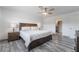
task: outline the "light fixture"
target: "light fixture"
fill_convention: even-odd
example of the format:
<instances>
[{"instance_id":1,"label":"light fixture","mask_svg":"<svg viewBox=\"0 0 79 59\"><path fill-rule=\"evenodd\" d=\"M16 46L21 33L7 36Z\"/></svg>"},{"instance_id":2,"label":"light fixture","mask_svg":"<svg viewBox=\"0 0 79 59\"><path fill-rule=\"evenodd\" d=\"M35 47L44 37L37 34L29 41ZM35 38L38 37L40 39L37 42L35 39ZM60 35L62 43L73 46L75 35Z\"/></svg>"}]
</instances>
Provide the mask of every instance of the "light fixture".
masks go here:
<instances>
[{"instance_id":1,"label":"light fixture","mask_svg":"<svg viewBox=\"0 0 79 59\"><path fill-rule=\"evenodd\" d=\"M45 16L47 16L49 14L46 12L41 13Z\"/></svg>"},{"instance_id":2,"label":"light fixture","mask_svg":"<svg viewBox=\"0 0 79 59\"><path fill-rule=\"evenodd\" d=\"M37 23L39 29L39 31L41 27L41 23Z\"/></svg>"},{"instance_id":3,"label":"light fixture","mask_svg":"<svg viewBox=\"0 0 79 59\"><path fill-rule=\"evenodd\" d=\"M13 30L14 33L16 25L17 24L12 23L11 26L11 27Z\"/></svg>"},{"instance_id":4,"label":"light fixture","mask_svg":"<svg viewBox=\"0 0 79 59\"><path fill-rule=\"evenodd\" d=\"M41 9L40 13L45 16L50 15L54 13L55 8L52 8L49 6L50 7L46 6L39 6L40 10Z\"/></svg>"}]
</instances>

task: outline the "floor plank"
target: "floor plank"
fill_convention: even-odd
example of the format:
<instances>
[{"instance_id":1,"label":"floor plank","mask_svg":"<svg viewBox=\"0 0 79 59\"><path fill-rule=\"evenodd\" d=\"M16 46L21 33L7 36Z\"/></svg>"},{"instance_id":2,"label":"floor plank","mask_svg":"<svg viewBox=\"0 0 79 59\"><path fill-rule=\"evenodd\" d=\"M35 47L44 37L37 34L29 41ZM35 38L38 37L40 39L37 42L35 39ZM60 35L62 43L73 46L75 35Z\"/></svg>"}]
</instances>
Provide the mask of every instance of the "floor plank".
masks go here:
<instances>
[{"instance_id":1,"label":"floor plank","mask_svg":"<svg viewBox=\"0 0 79 59\"><path fill-rule=\"evenodd\" d=\"M69 38L70 37L66 37L64 36L63 35L62 40L58 40L58 41L51 39L53 40L48 41L48 42L43 44L43 45L37 47L31 50L31 52L75 52L74 49L75 43L74 45L74 40ZM25 46L23 41L21 40L17 40L15 41L10 42L6 41L1 41L0 44L0 52L28 52L28 50Z\"/></svg>"}]
</instances>

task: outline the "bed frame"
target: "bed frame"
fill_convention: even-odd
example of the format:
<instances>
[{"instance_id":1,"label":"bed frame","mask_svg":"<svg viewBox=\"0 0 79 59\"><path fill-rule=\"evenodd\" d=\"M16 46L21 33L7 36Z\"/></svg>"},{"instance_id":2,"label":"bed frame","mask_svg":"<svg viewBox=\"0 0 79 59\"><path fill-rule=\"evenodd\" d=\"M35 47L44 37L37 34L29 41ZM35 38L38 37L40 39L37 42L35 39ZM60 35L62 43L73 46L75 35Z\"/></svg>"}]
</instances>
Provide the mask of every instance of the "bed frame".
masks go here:
<instances>
[{"instance_id":1,"label":"bed frame","mask_svg":"<svg viewBox=\"0 0 79 59\"><path fill-rule=\"evenodd\" d=\"M28 47L28 48L29 53L32 49L37 47L49 41L50 40L52 40L52 35L47 36L42 38L40 38L31 42ZM20 31L22 27L37 27L37 24L31 23L20 23L19 25L19 29ZM21 38L21 37L20 36L20 38ZM23 38L22 37L22 39L23 39Z\"/></svg>"}]
</instances>

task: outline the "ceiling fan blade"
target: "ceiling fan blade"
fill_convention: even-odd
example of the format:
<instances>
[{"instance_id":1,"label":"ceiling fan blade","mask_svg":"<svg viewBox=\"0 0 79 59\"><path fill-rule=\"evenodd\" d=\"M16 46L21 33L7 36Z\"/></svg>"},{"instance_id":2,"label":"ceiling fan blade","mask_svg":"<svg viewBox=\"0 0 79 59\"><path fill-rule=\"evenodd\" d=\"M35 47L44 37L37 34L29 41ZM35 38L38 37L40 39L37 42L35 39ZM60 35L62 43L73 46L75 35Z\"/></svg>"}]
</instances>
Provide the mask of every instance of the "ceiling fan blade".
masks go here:
<instances>
[{"instance_id":1,"label":"ceiling fan blade","mask_svg":"<svg viewBox=\"0 0 79 59\"><path fill-rule=\"evenodd\" d=\"M42 11L44 8L43 6L39 6L39 7Z\"/></svg>"},{"instance_id":2,"label":"ceiling fan blade","mask_svg":"<svg viewBox=\"0 0 79 59\"><path fill-rule=\"evenodd\" d=\"M54 11L56 9L53 8L51 9L48 10L50 11Z\"/></svg>"},{"instance_id":3,"label":"ceiling fan blade","mask_svg":"<svg viewBox=\"0 0 79 59\"><path fill-rule=\"evenodd\" d=\"M54 14L52 13L47 13L50 14Z\"/></svg>"}]
</instances>

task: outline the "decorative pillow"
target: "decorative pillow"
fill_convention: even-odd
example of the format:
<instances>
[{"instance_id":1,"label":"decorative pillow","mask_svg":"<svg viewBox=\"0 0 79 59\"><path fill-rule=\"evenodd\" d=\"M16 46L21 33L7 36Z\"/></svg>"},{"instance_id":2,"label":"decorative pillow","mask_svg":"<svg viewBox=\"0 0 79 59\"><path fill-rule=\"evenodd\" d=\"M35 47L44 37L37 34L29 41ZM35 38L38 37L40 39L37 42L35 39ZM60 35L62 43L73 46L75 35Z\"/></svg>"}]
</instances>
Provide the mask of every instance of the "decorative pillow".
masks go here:
<instances>
[{"instance_id":1,"label":"decorative pillow","mask_svg":"<svg viewBox=\"0 0 79 59\"><path fill-rule=\"evenodd\" d=\"M22 30L31 30L31 28L29 27L22 27L21 31Z\"/></svg>"},{"instance_id":2,"label":"decorative pillow","mask_svg":"<svg viewBox=\"0 0 79 59\"><path fill-rule=\"evenodd\" d=\"M39 30L39 28L37 27L31 27L31 30Z\"/></svg>"}]
</instances>

